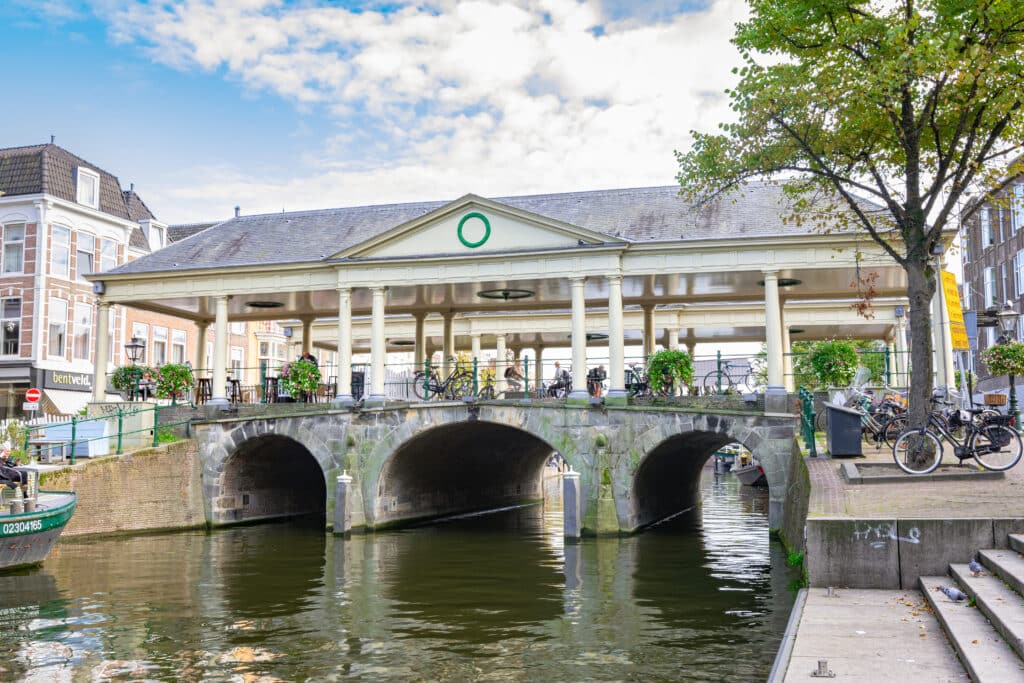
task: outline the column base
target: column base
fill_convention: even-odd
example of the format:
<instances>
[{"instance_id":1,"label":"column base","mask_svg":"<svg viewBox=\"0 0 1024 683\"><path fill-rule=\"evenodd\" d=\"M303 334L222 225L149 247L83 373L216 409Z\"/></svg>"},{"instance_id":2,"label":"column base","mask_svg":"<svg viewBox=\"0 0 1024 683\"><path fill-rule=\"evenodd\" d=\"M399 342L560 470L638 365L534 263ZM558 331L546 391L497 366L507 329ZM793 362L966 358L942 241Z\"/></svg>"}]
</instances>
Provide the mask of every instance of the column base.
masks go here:
<instances>
[{"instance_id":1,"label":"column base","mask_svg":"<svg viewBox=\"0 0 1024 683\"><path fill-rule=\"evenodd\" d=\"M792 413L785 387L781 385L769 385L765 392L765 413Z\"/></svg>"},{"instance_id":2,"label":"column base","mask_svg":"<svg viewBox=\"0 0 1024 683\"><path fill-rule=\"evenodd\" d=\"M590 401L590 397L589 392L584 389L573 389L567 397L567 404L574 405L589 405Z\"/></svg>"},{"instance_id":3,"label":"column base","mask_svg":"<svg viewBox=\"0 0 1024 683\"><path fill-rule=\"evenodd\" d=\"M384 395L370 395L364 400L363 407L383 407L387 402L387 397Z\"/></svg>"},{"instance_id":4,"label":"column base","mask_svg":"<svg viewBox=\"0 0 1024 683\"><path fill-rule=\"evenodd\" d=\"M605 395L605 405L614 406L623 406L628 405L628 392L623 388L615 388L609 390Z\"/></svg>"},{"instance_id":5,"label":"column base","mask_svg":"<svg viewBox=\"0 0 1024 683\"><path fill-rule=\"evenodd\" d=\"M205 405L224 407L230 406L230 402L226 397L222 397L214 396L207 401Z\"/></svg>"},{"instance_id":6,"label":"column base","mask_svg":"<svg viewBox=\"0 0 1024 683\"><path fill-rule=\"evenodd\" d=\"M332 399L331 404L338 407L352 407L356 402L354 398L351 394L341 394Z\"/></svg>"}]
</instances>

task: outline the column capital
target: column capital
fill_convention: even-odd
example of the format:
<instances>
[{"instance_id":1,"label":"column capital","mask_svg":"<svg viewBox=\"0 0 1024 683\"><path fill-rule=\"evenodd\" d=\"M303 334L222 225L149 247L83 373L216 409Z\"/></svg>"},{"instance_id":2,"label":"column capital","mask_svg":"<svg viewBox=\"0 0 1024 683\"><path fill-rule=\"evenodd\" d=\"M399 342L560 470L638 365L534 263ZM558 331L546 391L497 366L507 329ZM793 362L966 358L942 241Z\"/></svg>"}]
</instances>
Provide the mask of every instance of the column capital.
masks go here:
<instances>
[{"instance_id":1,"label":"column capital","mask_svg":"<svg viewBox=\"0 0 1024 683\"><path fill-rule=\"evenodd\" d=\"M588 279L584 276L574 275L567 278L574 285L578 285L576 284L582 285Z\"/></svg>"},{"instance_id":2,"label":"column capital","mask_svg":"<svg viewBox=\"0 0 1024 683\"><path fill-rule=\"evenodd\" d=\"M342 293L348 293L350 294L352 290L352 287L348 285L343 285L345 286L339 286L335 288L337 292Z\"/></svg>"},{"instance_id":3,"label":"column capital","mask_svg":"<svg viewBox=\"0 0 1024 683\"><path fill-rule=\"evenodd\" d=\"M220 294L213 297L215 301L230 301L233 297L232 295Z\"/></svg>"},{"instance_id":4,"label":"column capital","mask_svg":"<svg viewBox=\"0 0 1024 683\"><path fill-rule=\"evenodd\" d=\"M109 309L112 303L102 298L97 298L96 304L98 308L105 308Z\"/></svg>"},{"instance_id":5,"label":"column capital","mask_svg":"<svg viewBox=\"0 0 1024 683\"><path fill-rule=\"evenodd\" d=\"M386 293L390 287L382 285L375 286L369 287L371 293Z\"/></svg>"},{"instance_id":6,"label":"column capital","mask_svg":"<svg viewBox=\"0 0 1024 683\"><path fill-rule=\"evenodd\" d=\"M623 278L621 274L615 273L617 274L610 274L605 277L606 281L610 284L612 283L621 284Z\"/></svg>"},{"instance_id":7,"label":"column capital","mask_svg":"<svg viewBox=\"0 0 1024 683\"><path fill-rule=\"evenodd\" d=\"M766 281L770 279L773 280L778 280L778 269L762 269L762 273Z\"/></svg>"}]
</instances>

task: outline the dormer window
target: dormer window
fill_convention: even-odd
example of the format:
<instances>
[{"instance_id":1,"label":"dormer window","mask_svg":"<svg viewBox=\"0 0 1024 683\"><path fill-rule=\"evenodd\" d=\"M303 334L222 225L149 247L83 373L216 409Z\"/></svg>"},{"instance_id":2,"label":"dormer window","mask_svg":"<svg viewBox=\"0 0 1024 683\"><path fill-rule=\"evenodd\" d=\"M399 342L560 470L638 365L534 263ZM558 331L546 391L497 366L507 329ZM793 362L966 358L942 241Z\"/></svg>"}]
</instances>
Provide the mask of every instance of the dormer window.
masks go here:
<instances>
[{"instance_id":1,"label":"dormer window","mask_svg":"<svg viewBox=\"0 0 1024 683\"><path fill-rule=\"evenodd\" d=\"M77 170L77 202L98 210L100 178L98 174L85 168L79 167Z\"/></svg>"},{"instance_id":2,"label":"dormer window","mask_svg":"<svg viewBox=\"0 0 1024 683\"><path fill-rule=\"evenodd\" d=\"M165 246L164 237L164 229L159 226L151 225L150 229L151 231L151 248L156 249L160 249Z\"/></svg>"}]
</instances>

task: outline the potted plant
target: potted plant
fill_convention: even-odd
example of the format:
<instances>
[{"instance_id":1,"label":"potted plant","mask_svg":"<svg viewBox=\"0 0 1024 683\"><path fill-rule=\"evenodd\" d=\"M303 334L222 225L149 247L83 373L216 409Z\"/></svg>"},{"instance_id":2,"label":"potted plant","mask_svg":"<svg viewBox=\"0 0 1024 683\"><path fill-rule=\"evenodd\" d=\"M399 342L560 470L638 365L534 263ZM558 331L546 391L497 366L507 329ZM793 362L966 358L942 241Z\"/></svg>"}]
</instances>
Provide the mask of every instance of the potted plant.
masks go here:
<instances>
[{"instance_id":1,"label":"potted plant","mask_svg":"<svg viewBox=\"0 0 1024 683\"><path fill-rule=\"evenodd\" d=\"M828 340L815 343L811 349L808 357L808 361L821 386L844 387L849 386L853 379L859 363L855 345L851 342L846 340Z\"/></svg>"},{"instance_id":2,"label":"potted plant","mask_svg":"<svg viewBox=\"0 0 1024 683\"><path fill-rule=\"evenodd\" d=\"M132 394L137 385L138 380L147 372L154 372L151 368L145 366L133 365L116 367L110 378L110 385L126 399Z\"/></svg>"},{"instance_id":3,"label":"potted plant","mask_svg":"<svg viewBox=\"0 0 1024 683\"><path fill-rule=\"evenodd\" d=\"M1019 342L1004 344L998 344L985 349L982 353L982 359L992 376L1007 375L1019 376L1024 374L1024 343Z\"/></svg>"},{"instance_id":4,"label":"potted plant","mask_svg":"<svg viewBox=\"0 0 1024 683\"><path fill-rule=\"evenodd\" d=\"M156 378L156 386L155 393L158 398L172 398L172 405L176 404L177 398L181 397L192 387L194 380L192 369L186 364L165 364L159 368Z\"/></svg>"},{"instance_id":5,"label":"potted plant","mask_svg":"<svg viewBox=\"0 0 1024 683\"><path fill-rule=\"evenodd\" d=\"M693 360L689 352L678 350L662 350L649 357L648 364L648 379L652 393L660 393L664 387L670 386L681 387L692 383L694 373Z\"/></svg>"},{"instance_id":6,"label":"potted plant","mask_svg":"<svg viewBox=\"0 0 1024 683\"><path fill-rule=\"evenodd\" d=\"M302 397L310 397L314 395L321 381L321 376L318 366L310 361L299 359L283 366L281 372L281 382L283 388L294 400L298 400Z\"/></svg>"}]
</instances>

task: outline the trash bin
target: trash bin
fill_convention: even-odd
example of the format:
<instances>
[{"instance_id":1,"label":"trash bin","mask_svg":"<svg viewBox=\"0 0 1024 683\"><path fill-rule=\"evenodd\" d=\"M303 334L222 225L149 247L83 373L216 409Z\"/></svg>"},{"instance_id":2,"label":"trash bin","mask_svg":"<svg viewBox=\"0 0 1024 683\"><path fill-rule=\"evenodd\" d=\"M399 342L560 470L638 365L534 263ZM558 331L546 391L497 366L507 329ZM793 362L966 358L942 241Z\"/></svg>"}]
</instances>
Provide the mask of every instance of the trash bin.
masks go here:
<instances>
[{"instance_id":1,"label":"trash bin","mask_svg":"<svg viewBox=\"0 0 1024 683\"><path fill-rule=\"evenodd\" d=\"M357 401L361 399L364 393L365 379L365 371L352 371L351 378L351 389L353 398Z\"/></svg>"},{"instance_id":2,"label":"trash bin","mask_svg":"<svg viewBox=\"0 0 1024 683\"><path fill-rule=\"evenodd\" d=\"M862 455L862 415L858 411L832 403L824 403L827 413L827 453L833 457L853 457Z\"/></svg>"}]
</instances>

